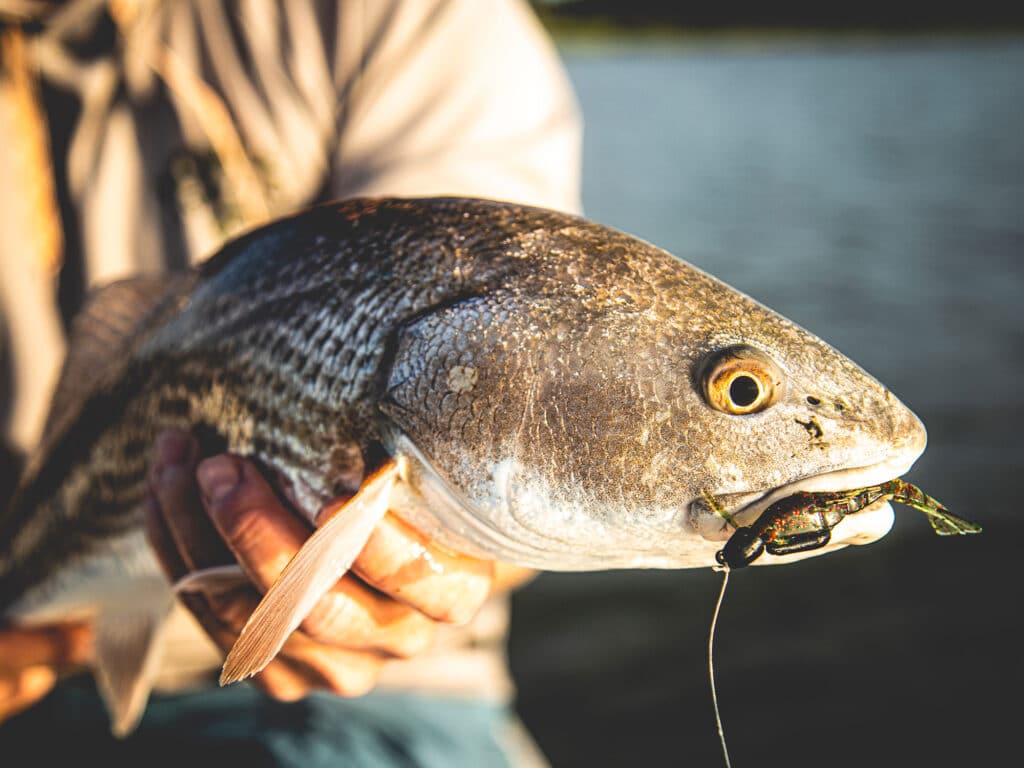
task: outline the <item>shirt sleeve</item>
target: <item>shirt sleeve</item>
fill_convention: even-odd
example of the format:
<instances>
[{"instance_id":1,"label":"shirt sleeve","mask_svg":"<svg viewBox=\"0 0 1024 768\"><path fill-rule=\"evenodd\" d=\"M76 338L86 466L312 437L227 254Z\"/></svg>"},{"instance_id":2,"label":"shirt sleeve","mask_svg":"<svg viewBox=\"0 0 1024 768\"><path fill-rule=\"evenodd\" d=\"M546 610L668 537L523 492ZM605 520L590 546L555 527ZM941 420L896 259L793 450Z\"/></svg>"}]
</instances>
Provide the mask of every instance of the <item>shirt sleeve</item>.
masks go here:
<instances>
[{"instance_id":1,"label":"shirt sleeve","mask_svg":"<svg viewBox=\"0 0 1024 768\"><path fill-rule=\"evenodd\" d=\"M333 67L339 108L338 139L331 168L330 191L334 197L392 194L407 196L454 195L488 197L576 212L581 211L580 190L581 121L573 91L553 44L527 4L516 0L422 0L413 4L351 3L340 6Z\"/></svg>"}]
</instances>

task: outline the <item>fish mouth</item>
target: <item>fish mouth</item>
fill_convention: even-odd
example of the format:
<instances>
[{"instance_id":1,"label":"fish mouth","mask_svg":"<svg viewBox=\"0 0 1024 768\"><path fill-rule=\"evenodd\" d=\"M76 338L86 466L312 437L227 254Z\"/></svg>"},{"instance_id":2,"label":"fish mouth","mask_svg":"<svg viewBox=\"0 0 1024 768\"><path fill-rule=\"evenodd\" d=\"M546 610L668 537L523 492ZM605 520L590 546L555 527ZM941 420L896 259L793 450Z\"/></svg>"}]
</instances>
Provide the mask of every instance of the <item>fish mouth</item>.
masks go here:
<instances>
[{"instance_id":1,"label":"fish mouth","mask_svg":"<svg viewBox=\"0 0 1024 768\"><path fill-rule=\"evenodd\" d=\"M804 478L768 491L712 495L738 526L750 526L769 507L777 501L799 492L832 492L852 490L883 483L903 475L910 469L920 454L909 456L905 454L870 465L833 471ZM893 521L893 511L887 500L882 499L844 519L842 529L827 547L812 552L783 556L787 559L797 559L849 544L870 543L885 535L891 528ZM726 517L712 509L705 500L696 500L690 508L691 522L704 539L714 542L724 542L730 538L735 528Z\"/></svg>"}]
</instances>

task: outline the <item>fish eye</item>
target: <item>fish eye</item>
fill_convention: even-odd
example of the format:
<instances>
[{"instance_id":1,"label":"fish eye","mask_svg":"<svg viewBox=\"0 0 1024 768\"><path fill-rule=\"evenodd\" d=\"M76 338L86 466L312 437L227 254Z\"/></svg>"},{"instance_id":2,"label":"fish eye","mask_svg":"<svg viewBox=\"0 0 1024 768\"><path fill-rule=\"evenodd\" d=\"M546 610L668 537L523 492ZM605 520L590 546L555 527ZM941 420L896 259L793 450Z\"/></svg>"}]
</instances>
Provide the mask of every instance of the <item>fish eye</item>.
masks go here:
<instances>
[{"instance_id":1,"label":"fish eye","mask_svg":"<svg viewBox=\"0 0 1024 768\"><path fill-rule=\"evenodd\" d=\"M729 388L729 396L731 401L736 405L743 408L749 407L755 403L761 395L762 391L760 383L757 379L744 373L742 373L732 378Z\"/></svg>"},{"instance_id":2,"label":"fish eye","mask_svg":"<svg viewBox=\"0 0 1024 768\"><path fill-rule=\"evenodd\" d=\"M717 353L707 360L702 376L705 399L715 409L732 415L743 415L758 412L768 407L775 401L782 385L781 372L771 359L760 351L747 347L732 347Z\"/></svg>"}]
</instances>

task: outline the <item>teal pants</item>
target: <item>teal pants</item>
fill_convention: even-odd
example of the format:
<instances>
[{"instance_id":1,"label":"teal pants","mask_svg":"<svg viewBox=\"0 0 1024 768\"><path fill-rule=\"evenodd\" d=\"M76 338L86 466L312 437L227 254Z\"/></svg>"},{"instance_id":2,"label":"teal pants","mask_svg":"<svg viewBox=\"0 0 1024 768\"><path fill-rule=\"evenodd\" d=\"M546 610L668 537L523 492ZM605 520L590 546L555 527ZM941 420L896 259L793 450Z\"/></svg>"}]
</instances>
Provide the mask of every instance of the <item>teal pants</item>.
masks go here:
<instances>
[{"instance_id":1,"label":"teal pants","mask_svg":"<svg viewBox=\"0 0 1024 768\"><path fill-rule=\"evenodd\" d=\"M377 692L352 700L317 692L296 703L276 702L248 684L206 689L179 695L154 695L139 728L123 741L110 736L107 718L92 681L85 676L66 681L36 706L0 725L0 763L6 768L86 765L149 768L160 764L185 768L212 765L224 767L292 766L306 768L337 767L506 768L510 765L499 744L498 734L509 713L501 706L456 699Z\"/></svg>"}]
</instances>

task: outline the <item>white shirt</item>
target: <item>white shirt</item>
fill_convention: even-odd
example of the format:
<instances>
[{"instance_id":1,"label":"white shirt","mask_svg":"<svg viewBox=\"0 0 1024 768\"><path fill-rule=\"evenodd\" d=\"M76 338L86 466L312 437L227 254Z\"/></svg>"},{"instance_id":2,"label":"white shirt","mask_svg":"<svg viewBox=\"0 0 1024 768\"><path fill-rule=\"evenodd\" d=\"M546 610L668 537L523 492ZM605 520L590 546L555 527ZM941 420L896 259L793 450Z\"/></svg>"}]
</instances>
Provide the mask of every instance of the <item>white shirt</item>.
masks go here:
<instances>
[{"instance_id":1,"label":"white shirt","mask_svg":"<svg viewBox=\"0 0 1024 768\"><path fill-rule=\"evenodd\" d=\"M38 68L67 247L64 282L74 305L88 289L126 276L184 268L212 254L226 239L251 226L322 199L366 195L464 195L508 200L579 212L580 119L573 94L553 46L524 1L515 0L408 0L404 2L287 0L216 3L205 0L78 1L56 5L26 47L28 62ZM0 97L0 330L10 361L8 381L0 374L0 418L7 443L27 452L38 440L65 345L56 279L33 249L43 225L37 200L44 169L25 159L25 104ZM381 681L454 692L473 689L474 679L493 694L509 692L499 647L507 619L502 602L487 606L473 625L441 636L433 656L393 665ZM178 658L167 665L180 670L212 660ZM58 108L63 100L78 111Z\"/></svg>"}]
</instances>

